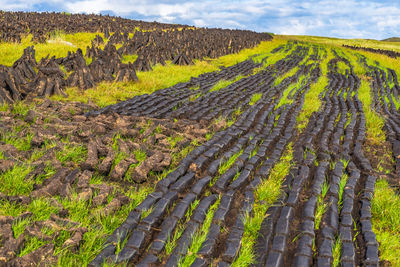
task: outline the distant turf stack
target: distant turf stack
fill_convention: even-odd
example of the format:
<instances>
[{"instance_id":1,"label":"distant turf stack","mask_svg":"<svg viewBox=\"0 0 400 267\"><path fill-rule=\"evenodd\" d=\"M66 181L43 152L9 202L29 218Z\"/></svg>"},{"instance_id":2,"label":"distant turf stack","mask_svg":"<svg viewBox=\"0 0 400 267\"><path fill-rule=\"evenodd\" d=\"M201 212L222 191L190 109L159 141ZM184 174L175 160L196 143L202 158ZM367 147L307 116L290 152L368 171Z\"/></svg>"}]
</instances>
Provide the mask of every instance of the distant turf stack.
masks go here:
<instances>
[{"instance_id":1,"label":"distant turf stack","mask_svg":"<svg viewBox=\"0 0 400 267\"><path fill-rule=\"evenodd\" d=\"M155 64L165 64L167 60L178 65L188 65L193 64L193 60L200 60L206 57L216 58L227 54L236 53L245 48L252 48L256 46L262 41L271 40L272 36L266 33L258 33L249 31L195 28L184 25L165 24L154 22L150 23L100 15L69 15L58 13L41 13L1 12L0 25L1 32L0 41L11 42L21 42L21 38L27 34L33 34L32 43L46 42L51 32L62 31L67 33L90 32L103 32L107 42L98 34L92 41L91 47L87 46L85 58L81 49L70 53L64 58L45 60L38 71L35 56L35 51L33 46L26 49L23 56L11 67L1 66L0 71L0 103L10 103L23 99L29 94L39 96L57 94L64 94L63 90L65 86L78 87L82 89L92 88L101 81L138 81L136 71L150 71ZM125 65L121 61L123 54L130 55L138 55L136 61ZM68 75L60 69L62 65L67 72L73 72ZM93 59L89 65L85 60L89 58ZM117 43L121 47L116 49Z\"/></svg>"}]
</instances>

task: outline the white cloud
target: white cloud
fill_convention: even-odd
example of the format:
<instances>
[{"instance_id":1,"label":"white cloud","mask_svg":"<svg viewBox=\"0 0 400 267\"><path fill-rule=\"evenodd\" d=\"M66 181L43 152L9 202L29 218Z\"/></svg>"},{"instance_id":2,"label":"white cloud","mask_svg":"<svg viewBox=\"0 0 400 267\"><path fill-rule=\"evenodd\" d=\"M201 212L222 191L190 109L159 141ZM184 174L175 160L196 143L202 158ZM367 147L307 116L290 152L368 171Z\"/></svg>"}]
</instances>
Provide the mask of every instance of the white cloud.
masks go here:
<instances>
[{"instance_id":1,"label":"white cloud","mask_svg":"<svg viewBox=\"0 0 400 267\"><path fill-rule=\"evenodd\" d=\"M34 0L30 1L22 0L16 0L12 1L6 0L0 0L0 6L2 10L11 11L15 11L30 10L37 4L45 3L52 4L61 4L65 1L61 0L50 0L46 1L42 0Z\"/></svg>"},{"instance_id":2,"label":"white cloud","mask_svg":"<svg viewBox=\"0 0 400 267\"><path fill-rule=\"evenodd\" d=\"M198 27L205 27L207 25L205 21L202 19L194 19L193 21L195 26Z\"/></svg>"}]
</instances>

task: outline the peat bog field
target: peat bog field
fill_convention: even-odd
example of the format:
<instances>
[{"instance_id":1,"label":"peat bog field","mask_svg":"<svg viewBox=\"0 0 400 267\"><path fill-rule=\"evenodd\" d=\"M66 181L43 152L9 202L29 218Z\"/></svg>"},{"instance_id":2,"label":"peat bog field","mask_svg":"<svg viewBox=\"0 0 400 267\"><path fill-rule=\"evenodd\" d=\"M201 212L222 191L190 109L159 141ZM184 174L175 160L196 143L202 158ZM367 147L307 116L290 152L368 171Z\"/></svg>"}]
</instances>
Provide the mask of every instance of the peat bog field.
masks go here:
<instances>
[{"instance_id":1,"label":"peat bog field","mask_svg":"<svg viewBox=\"0 0 400 267\"><path fill-rule=\"evenodd\" d=\"M400 266L400 95L400 46L392 51L385 42L349 40L304 36L282 36L248 31L198 28L188 26L145 22L107 16L46 13L0 12L0 266L13 266Z\"/></svg>"}]
</instances>

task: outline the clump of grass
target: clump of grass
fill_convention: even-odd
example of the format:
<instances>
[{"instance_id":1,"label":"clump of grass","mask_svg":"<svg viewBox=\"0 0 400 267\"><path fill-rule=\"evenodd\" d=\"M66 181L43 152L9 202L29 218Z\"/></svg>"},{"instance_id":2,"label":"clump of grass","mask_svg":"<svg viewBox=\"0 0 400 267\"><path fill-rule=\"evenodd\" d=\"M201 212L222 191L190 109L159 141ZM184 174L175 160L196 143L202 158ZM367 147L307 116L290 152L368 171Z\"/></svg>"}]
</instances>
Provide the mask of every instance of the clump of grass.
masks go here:
<instances>
[{"instance_id":1,"label":"clump of grass","mask_svg":"<svg viewBox=\"0 0 400 267\"><path fill-rule=\"evenodd\" d=\"M86 159L87 153L87 149L85 146L81 145L76 145L66 144L62 149L62 150L56 152L56 158L63 164L67 163L68 162L73 162L77 164L82 162Z\"/></svg>"},{"instance_id":2,"label":"clump of grass","mask_svg":"<svg viewBox=\"0 0 400 267\"><path fill-rule=\"evenodd\" d=\"M350 72L350 67L342 61L339 61L337 64L338 72L344 75L345 75L347 69L348 72L349 70Z\"/></svg>"},{"instance_id":3,"label":"clump of grass","mask_svg":"<svg viewBox=\"0 0 400 267\"><path fill-rule=\"evenodd\" d=\"M183 140L185 138L181 135L176 135L172 136L169 136L167 139L170 145L170 149L173 150L179 142Z\"/></svg>"},{"instance_id":4,"label":"clump of grass","mask_svg":"<svg viewBox=\"0 0 400 267\"><path fill-rule=\"evenodd\" d=\"M245 216L245 229L242 240L242 245L240 249L239 255L232 264L233 267L248 266L255 262L255 252L253 248L258 236L259 230L268 210L276 201L282 192L281 185L285 178L289 173L290 169L293 164L293 143L289 143L279 162L275 164L268 178L263 181L256 190L254 195L255 199L253 210L253 216Z\"/></svg>"},{"instance_id":5,"label":"clump of grass","mask_svg":"<svg viewBox=\"0 0 400 267\"><path fill-rule=\"evenodd\" d=\"M134 153L135 157L138 162L143 162L147 157L146 152L142 150L135 150Z\"/></svg>"},{"instance_id":6,"label":"clump of grass","mask_svg":"<svg viewBox=\"0 0 400 267\"><path fill-rule=\"evenodd\" d=\"M249 105L253 105L261 99L262 95L262 93L257 93L253 94L249 103Z\"/></svg>"},{"instance_id":7,"label":"clump of grass","mask_svg":"<svg viewBox=\"0 0 400 267\"><path fill-rule=\"evenodd\" d=\"M197 93L199 94L192 95L189 97L189 101L192 102L194 101L201 96L201 93Z\"/></svg>"},{"instance_id":8,"label":"clump of grass","mask_svg":"<svg viewBox=\"0 0 400 267\"><path fill-rule=\"evenodd\" d=\"M206 217L202 225L199 230L194 233L191 244L188 249L187 255L179 261L178 266L182 267L185 266L191 266L194 261L195 261L197 253L200 250L201 246L206 239L213 217L218 207L220 202L220 197L209 209L206 215Z\"/></svg>"},{"instance_id":9,"label":"clump of grass","mask_svg":"<svg viewBox=\"0 0 400 267\"><path fill-rule=\"evenodd\" d=\"M11 113L14 114L19 115L23 117L25 117L29 110L33 108L33 106L31 105L26 104L24 101L18 101L12 105Z\"/></svg>"},{"instance_id":10,"label":"clump of grass","mask_svg":"<svg viewBox=\"0 0 400 267\"><path fill-rule=\"evenodd\" d=\"M229 80L223 80L223 79L217 82L209 91L210 92L217 91L228 86L233 83L243 78L245 76L241 75L239 75L234 78L235 79Z\"/></svg>"},{"instance_id":11,"label":"clump of grass","mask_svg":"<svg viewBox=\"0 0 400 267\"><path fill-rule=\"evenodd\" d=\"M25 178L33 169L28 165L23 164L21 165L16 165L11 169L5 172L0 174L0 192L9 195L28 195L32 190L34 181L26 181Z\"/></svg>"},{"instance_id":12,"label":"clump of grass","mask_svg":"<svg viewBox=\"0 0 400 267\"><path fill-rule=\"evenodd\" d=\"M390 262L392 266L400 266L400 198L396 192L389 185L387 181L383 179L379 179L376 183L374 196L371 202L371 209L373 230L380 245L380 256L381 260L385 260Z\"/></svg>"},{"instance_id":13,"label":"clump of grass","mask_svg":"<svg viewBox=\"0 0 400 267\"><path fill-rule=\"evenodd\" d=\"M134 54L135 55L125 55L125 53L122 57L122 58L121 62L125 64L132 63L138 58L138 55Z\"/></svg>"},{"instance_id":14,"label":"clump of grass","mask_svg":"<svg viewBox=\"0 0 400 267\"><path fill-rule=\"evenodd\" d=\"M15 202L10 202L7 200L1 200L0 203L0 215L17 217L18 216L25 210L25 207L19 204L13 203Z\"/></svg>"},{"instance_id":15,"label":"clump of grass","mask_svg":"<svg viewBox=\"0 0 400 267\"><path fill-rule=\"evenodd\" d=\"M322 186L321 194L318 196L317 205L315 216L315 229L317 230L319 229L323 214L325 213L328 207L328 202L327 204L324 200L327 193L329 189L329 185L327 181L326 180Z\"/></svg>"},{"instance_id":16,"label":"clump of grass","mask_svg":"<svg viewBox=\"0 0 400 267\"><path fill-rule=\"evenodd\" d=\"M341 160L341 161L343 164L344 171L341 177L339 184L338 196L339 196L338 202L338 206L339 214L342 207L343 201L343 195L344 189L346 185L348 179L348 175L345 171L346 167L347 168L349 161L347 160Z\"/></svg>"},{"instance_id":17,"label":"clump of grass","mask_svg":"<svg viewBox=\"0 0 400 267\"><path fill-rule=\"evenodd\" d=\"M301 75L296 83L294 83L289 86L284 90L282 95L280 99L279 98L279 102L276 106L276 108L278 108L283 105L287 104L291 104L293 101L293 99L289 98L292 96L289 94L293 94L294 93L293 90L301 89L300 88L306 78L306 76L305 75Z\"/></svg>"},{"instance_id":18,"label":"clump of grass","mask_svg":"<svg viewBox=\"0 0 400 267\"><path fill-rule=\"evenodd\" d=\"M27 236L22 249L17 255L18 257L22 257L36 250L42 246L46 244L46 242L42 240L37 237L33 236Z\"/></svg>"},{"instance_id":19,"label":"clump of grass","mask_svg":"<svg viewBox=\"0 0 400 267\"><path fill-rule=\"evenodd\" d=\"M336 267L340 266L340 258L341 254L342 244L340 236L339 235L336 239L334 244L332 248L333 260L333 266Z\"/></svg>"},{"instance_id":20,"label":"clump of grass","mask_svg":"<svg viewBox=\"0 0 400 267\"><path fill-rule=\"evenodd\" d=\"M227 160L222 162L219 167L219 171L218 169L219 174L222 174L226 172L234 163L239 156L243 153L243 149L233 155L228 159Z\"/></svg>"},{"instance_id":21,"label":"clump of grass","mask_svg":"<svg viewBox=\"0 0 400 267\"><path fill-rule=\"evenodd\" d=\"M21 220L19 219L13 222L12 227L13 235L16 239L24 232L26 227L31 223L31 219L29 218L28 218Z\"/></svg>"},{"instance_id":22,"label":"clump of grass","mask_svg":"<svg viewBox=\"0 0 400 267\"><path fill-rule=\"evenodd\" d=\"M383 118L378 115L371 107L372 101L372 93L371 88L368 82L362 79L359 91L359 98L363 105L365 113L367 132L367 138L374 144L378 145L383 143L386 141L385 134L383 131L384 122Z\"/></svg>"},{"instance_id":23,"label":"clump of grass","mask_svg":"<svg viewBox=\"0 0 400 267\"><path fill-rule=\"evenodd\" d=\"M4 103L0 104L0 110L1 112L5 112L9 110L9 105L7 103Z\"/></svg>"},{"instance_id":24,"label":"clump of grass","mask_svg":"<svg viewBox=\"0 0 400 267\"><path fill-rule=\"evenodd\" d=\"M185 215L185 219L182 220L184 221L179 222L173 235L168 237L168 239L165 245L165 255L170 255L175 247L176 247L176 243L180 237L183 233L185 228L185 224L189 221L194 211L198 205L200 201L201 200L196 199L193 203L192 201L190 208L187 211Z\"/></svg>"},{"instance_id":25,"label":"clump of grass","mask_svg":"<svg viewBox=\"0 0 400 267\"><path fill-rule=\"evenodd\" d=\"M50 199L42 198L37 198L39 199L35 199L27 206L27 210L33 213L35 220L39 221L43 221L49 219L51 214L54 213L56 214L58 212L58 208L52 205L52 203L48 200Z\"/></svg>"},{"instance_id":26,"label":"clump of grass","mask_svg":"<svg viewBox=\"0 0 400 267\"><path fill-rule=\"evenodd\" d=\"M9 131L11 132L6 132L0 133L0 141L4 142L6 144L10 144L14 146L17 150L22 151L26 151L30 150L31 146L31 141L33 137L33 134L29 133L27 133L25 137L18 137L16 131Z\"/></svg>"}]
</instances>

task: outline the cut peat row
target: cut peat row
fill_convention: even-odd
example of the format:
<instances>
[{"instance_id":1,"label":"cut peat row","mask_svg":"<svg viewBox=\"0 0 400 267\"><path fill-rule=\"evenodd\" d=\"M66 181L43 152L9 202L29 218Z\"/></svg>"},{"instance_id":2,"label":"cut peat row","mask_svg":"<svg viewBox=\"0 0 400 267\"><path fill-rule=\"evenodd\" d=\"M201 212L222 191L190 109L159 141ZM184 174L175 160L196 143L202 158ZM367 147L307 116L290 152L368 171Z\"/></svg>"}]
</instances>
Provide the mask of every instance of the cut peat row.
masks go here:
<instances>
[{"instance_id":1,"label":"cut peat row","mask_svg":"<svg viewBox=\"0 0 400 267\"><path fill-rule=\"evenodd\" d=\"M369 71L368 75L372 78L371 85L374 98L374 108L378 113L382 115L385 120L385 128L387 139L391 143L392 149L395 173L394 177L397 184L398 184L400 175L400 119L399 100L400 88L398 79L395 71L388 68L369 66L364 57L360 57L365 66Z\"/></svg>"},{"instance_id":2,"label":"cut peat row","mask_svg":"<svg viewBox=\"0 0 400 267\"><path fill-rule=\"evenodd\" d=\"M250 60L239 63L231 67L225 68L220 71L204 74L186 83L181 83L165 89L160 90L150 95L142 95L107 107L98 111L89 113L88 115L96 115L110 112L114 112L126 115L141 116L147 116L159 118L185 118L193 120L202 120L210 121L222 115L228 117L236 110L244 111L251 105L248 105L252 96L256 93L263 93L271 87L274 81L274 77L289 71L300 63L304 59L309 47L298 45L294 51L285 58L275 63L273 67L269 67L253 75L250 75L255 68L260 67L262 64L257 64ZM239 75L249 75L233 83L226 87L216 91L212 91L212 87L220 80L230 80ZM279 85L275 90L280 91L294 81L296 77L292 79L287 79ZM193 100L191 98L197 95L200 96ZM302 68L308 68L304 64ZM199 88L195 90L192 88Z\"/></svg>"},{"instance_id":3,"label":"cut peat row","mask_svg":"<svg viewBox=\"0 0 400 267\"><path fill-rule=\"evenodd\" d=\"M305 131L297 140L294 147L295 166L291 169L283 184L284 195L267 211L266 218L261 225L260 234L256 245L257 259L254 266L332 266L334 261L346 266L362 265L369 266L377 266L379 262L377 241L371 227L370 203L376 177L372 175L372 169L361 148L365 135L365 119L361 104L356 94L360 83L358 77L354 75L350 63L343 58L338 57L329 61L328 68L329 84L321 94L323 105L320 111L312 115ZM339 73L337 65L341 61L349 67L345 74ZM334 254L336 244L341 244L341 252Z\"/></svg>"},{"instance_id":4,"label":"cut peat row","mask_svg":"<svg viewBox=\"0 0 400 267\"><path fill-rule=\"evenodd\" d=\"M253 105L247 105L232 126L215 134L210 140L194 150L182 160L177 169L158 182L154 193L150 194L143 202L132 211L128 218L109 238L104 249L92 262L91 266L97 266L106 260L114 262L127 262L143 266L150 264L172 266L185 259L186 255L192 244L194 235L203 227L206 216L212 218L205 241L201 245L193 264L197 266L217 262L231 264L238 255L244 230L243 217L251 212L254 199L253 192L270 171L275 162L278 161L284 149L293 136L297 116L304 101L304 96L311 82L315 82L320 74L318 65L314 64L300 66L295 75L284 79L278 86L272 86L273 81L272 70L267 69L230 85L216 92L214 106L222 106L216 113L211 110L206 114L214 114L210 119L214 119L226 110L230 111L237 103L234 99L223 101L229 91L233 94L243 88L243 84L234 85L244 79L247 90L243 94L249 98L256 92L262 93L262 97ZM293 59L282 60L275 64L275 68L283 71L292 68L302 60L308 51L308 46L294 51L305 51L299 57L298 52L294 53ZM290 84L297 82L302 75L309 77L293 89L289 97L293 100L291 104L277 105ZM121 104L101 111L100 113L111 111L123 113L131 107L134 108L141 105L132 105L133 99ZM127 244L115 255L118 242L122 243L125 239ZM193 110L203 101L193 101ZM164 251L167 247L172 252L166 255ZM151 211L147 216L143 217L147 209ZM197 113L190 113L187 118L191 118ZM142 97L140 101L146 102L146 98Z\"/></svg>"}]
</instances>

